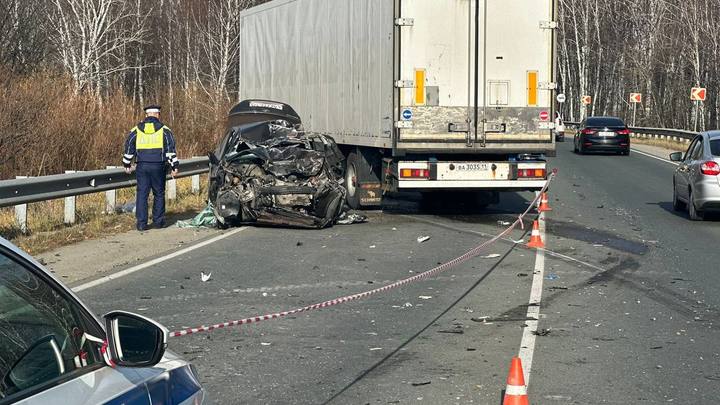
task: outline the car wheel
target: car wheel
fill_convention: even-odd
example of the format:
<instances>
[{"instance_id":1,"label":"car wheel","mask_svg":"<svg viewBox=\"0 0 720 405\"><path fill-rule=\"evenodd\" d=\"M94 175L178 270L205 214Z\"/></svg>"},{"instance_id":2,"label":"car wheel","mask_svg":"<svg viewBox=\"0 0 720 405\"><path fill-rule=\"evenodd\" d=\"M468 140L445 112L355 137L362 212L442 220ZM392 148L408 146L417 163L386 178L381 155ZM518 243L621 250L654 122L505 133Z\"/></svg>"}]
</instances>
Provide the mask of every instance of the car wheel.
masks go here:
<instances>
[{"instance_id":1,"label":"car wheel","mask_svg":"<svg viewBox=\"0 0 720 405\"><path fill-rule=\"evenodd\" d=\"M672 204L673 210L678 211L682 211L686 208L684 203L679 200L678 194L674 182L673 185L673 197Z\"/></svg>"},{"instance_id":2,"label":"car wheel","mask_svg":"<svg viewBox=\"0 0 720 405\"><path fill-rule=\"evenodd\" d=\"M691 192L690 192L688 205L688 209L690 220L695 221L701 221L704 219L703 214L702 212L697 210L695 205L693 193Z\"/></svg>"}]
</instances>

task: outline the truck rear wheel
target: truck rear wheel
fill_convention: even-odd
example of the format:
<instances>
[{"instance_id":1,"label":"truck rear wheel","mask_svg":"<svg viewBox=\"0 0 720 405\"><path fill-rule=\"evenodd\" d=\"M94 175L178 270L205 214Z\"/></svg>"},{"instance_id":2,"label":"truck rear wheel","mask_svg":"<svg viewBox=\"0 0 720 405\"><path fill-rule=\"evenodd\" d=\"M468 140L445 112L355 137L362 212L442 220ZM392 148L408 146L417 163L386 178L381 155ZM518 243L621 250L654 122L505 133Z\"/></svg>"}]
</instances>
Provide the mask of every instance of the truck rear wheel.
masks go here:
<instances>
[{"instance_id":1,"label":"truck rear wheel","mask_svg":"<svg viewBox=\"0 0 720 405\"><path fill-rule=\"evenodd\" d=\"M347 192L346 202L351 209L356 209L380 206L382 202L381 180L380 173L381 169L380 156L376 151L370 149L354 148L347 154L345 170L345 185Z\"/></svg>"},{"instance_id":2,"label":"truck rear wheel","mask_svg":"<svg viewBox=\"0 0 720 405\"><path fill-rule=\"evenodd\" d=\"M358 178L359 169L364 160L358 156L358 151L354 149L348 156L346 160L345 181L345 187L347 191L347 195L346 199L348 206L352 209L360 209L360 190Z\"/></svg>"}]
</instances>

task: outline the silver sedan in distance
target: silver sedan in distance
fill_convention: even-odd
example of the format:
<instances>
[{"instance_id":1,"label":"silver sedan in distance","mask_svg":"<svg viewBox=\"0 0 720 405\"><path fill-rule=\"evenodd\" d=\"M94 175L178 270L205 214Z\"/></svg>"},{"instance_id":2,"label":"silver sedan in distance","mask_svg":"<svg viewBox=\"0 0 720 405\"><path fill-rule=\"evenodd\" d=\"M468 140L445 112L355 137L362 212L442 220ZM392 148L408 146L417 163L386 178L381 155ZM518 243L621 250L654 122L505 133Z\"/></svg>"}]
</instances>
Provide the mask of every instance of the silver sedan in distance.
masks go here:
<instances>
[{"instance_id":1,"label":"silver sedan in distance","mask_svg":"<svg viewBox=\"0 0 720 405\"><path fill-rule=\"evenodd\" d=\"M720 130L701 133L693 139L685 153L677 152L670 154L670 160L680 163L673 176L673 207L677 212L687 208L691 220L699 221L704 219L705 212L720 212Z\"/></svg>"}]
</instances>

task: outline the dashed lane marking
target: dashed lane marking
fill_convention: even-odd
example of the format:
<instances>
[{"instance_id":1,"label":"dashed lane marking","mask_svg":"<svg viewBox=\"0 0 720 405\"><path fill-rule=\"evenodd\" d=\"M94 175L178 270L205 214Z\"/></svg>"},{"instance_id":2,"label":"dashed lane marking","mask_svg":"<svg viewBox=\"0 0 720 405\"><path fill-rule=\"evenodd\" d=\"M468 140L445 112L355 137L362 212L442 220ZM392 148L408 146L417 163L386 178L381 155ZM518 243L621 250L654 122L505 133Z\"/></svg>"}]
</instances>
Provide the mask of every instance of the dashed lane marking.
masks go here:
<instances>
[{"instance_id":1,"label":"dashed lane marking","mask_svg":"<svg viewBox=\"0 0 720 405\"><path fill-rule=\"evenodd\" d=\"M174 258L211 244L239 233L247 229L247 227L243 227L234 229L212 238L172 253L129 268L109 275L104 276L96 280L88 282L72 288L73 291L77 293L106 283L134 273Z\"/></svg>"}]
</instances>

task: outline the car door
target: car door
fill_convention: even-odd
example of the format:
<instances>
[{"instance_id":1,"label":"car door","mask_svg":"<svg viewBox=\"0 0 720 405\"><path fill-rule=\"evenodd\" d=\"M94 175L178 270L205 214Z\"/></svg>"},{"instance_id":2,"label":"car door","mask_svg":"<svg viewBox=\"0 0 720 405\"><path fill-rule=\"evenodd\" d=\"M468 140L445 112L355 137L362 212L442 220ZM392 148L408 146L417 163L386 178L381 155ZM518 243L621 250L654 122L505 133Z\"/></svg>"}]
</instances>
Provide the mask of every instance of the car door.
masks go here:
<instances>
[{"instance_id":1,"label":"car door","mask_svg":"<svg viewBox=\"0 0 720 405\"><path fill-rule=\"evenodd\" d=\"M149 404L148 390L143 382L148 378L133 370L120 370L111 368L105 364L102 349L105 333L95 317L65 288L32 262L19 253L2 245L0 249L0 404L55 404L104 403L119 399L126 404Z\"/></svg>"},{"instance_id":2,"label":"car door","mask_svg":"<svg viewBox=\"0 0 720 405\"><path fill-rule=\"evenodd\" d=\"M696 186L698 181L700 181L702 177L701 168L702 163L705 161L704 156L705 148L704 139L701 135L697 139L697 144L693 150L691 154L690 159L688 166L687 176L688 180L689 190L693 190Z\"/></svg>"},{"instance_id":3,"label":"car door","mask_svg":"<svg viewBox=\"0 0 720 405\"><path fill-rule=\"evenodd\" d=\"M697 136L690 144L682 162L680 162L676 171L675 182L675 186L679 197L684 201L688 201L689 197L689 192L690 176L692 164L693 161L697 155L698 148L700 147L702 138Z\"/></svg>"}]
</instances>

